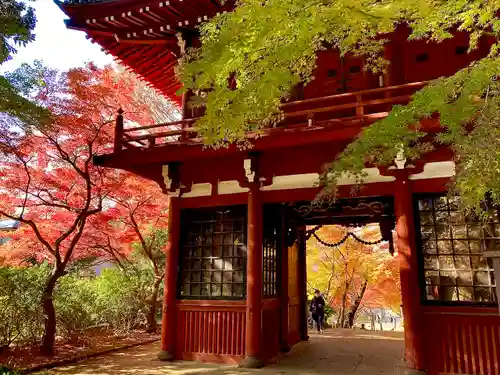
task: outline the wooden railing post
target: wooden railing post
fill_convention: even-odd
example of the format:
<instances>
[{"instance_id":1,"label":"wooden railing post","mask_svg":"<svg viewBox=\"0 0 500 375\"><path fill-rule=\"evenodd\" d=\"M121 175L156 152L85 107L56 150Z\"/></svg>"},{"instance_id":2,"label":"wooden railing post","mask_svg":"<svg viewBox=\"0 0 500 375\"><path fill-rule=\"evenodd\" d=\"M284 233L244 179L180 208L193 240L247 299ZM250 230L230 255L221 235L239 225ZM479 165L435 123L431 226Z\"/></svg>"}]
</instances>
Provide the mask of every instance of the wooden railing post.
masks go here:
<instances>
[{"instance_id":1,"label":"wooden railing post","mask_svg":"<svg viewBox=\"0 0 500 375\"><path fill-rule=\"evenodd\" d=\"M122 151L124 132L124 126L123 115L124 111L120 108L119 108L117 114L115 125L114 149L114 153L118 153Z\"/></svg>"},{"instance_id":2,"label":"wooden railing post","mask_svg":"<svg viewBox=\"0 0 500 375\"><path fill-rule=\"evenodd\" d=\"M188 135L186 131L185 130L188 124L184 121L181 125L182 134L181 135L181 141L186 141L188 139Z\"/></svg>"},{"instance_id":3,"label":"wooden railing post","mask_svg":"<svg viewBox=\"0 0 500 375\"><path fill-rule=\"evenodd\" d=\"M148 139L148 148L152 148L154 147L156 143L156 139L154 135L151 135Z\"/></svg>"},{"instance_id":4,"label":"wooden railing post","mask_svg":"<svg viewBox=\"0 0 500 375\"><path fill-rule=\"evenodd\" d=\"M364 114L364 108L362 104L362 96L360 95L356 95L356 105L357 103L356 112L356 116L363 116Z\"/></svg>"}]
</instances>

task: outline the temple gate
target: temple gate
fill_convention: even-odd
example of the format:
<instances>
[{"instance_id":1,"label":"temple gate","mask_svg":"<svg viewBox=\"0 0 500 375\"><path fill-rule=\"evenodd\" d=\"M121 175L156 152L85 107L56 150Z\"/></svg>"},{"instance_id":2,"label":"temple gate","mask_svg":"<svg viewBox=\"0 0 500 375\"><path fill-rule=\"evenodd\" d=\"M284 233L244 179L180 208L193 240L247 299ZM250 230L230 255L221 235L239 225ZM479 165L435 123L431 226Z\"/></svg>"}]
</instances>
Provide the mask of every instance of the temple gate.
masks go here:
<instances>
[{"instance_id":1,"label":"temple gate","mask_svg":"<svg viewBox=\"0 0 500 375\"><path fill-rule=\"evenodd\" d=\"M193 124L203 111L190 109L186 104L191 93L180 98L174 94L180 85L174 74L174 68L185 47L198 44L197 24L218 13L231 10L232 4L209 0L131 1L71 0L58 5L68 16L67 27L82 31L183 109L184 119L171 123L133 127L127 125L125 113L117 114L114 153L97 157L93 162L107 167L124 169L156 181L170 199L169 238L166 254L166 270L160 359L182 359L243 364L249 367L258 367L303 339L307 341L305 276L305 225L309 223L378 222L397 233L396 247L400 264L407 367L415 373L500 375L500 321L496 293L499 274L495 275L492 262L484 258L483 250L486 242L490 251L498 251L500 225L498 211L491 212L490 232L459 211L455 200L445 196L446 186L455 173L452 151L440 146L416 163L410 164L401 156L389 169L366 165L367 180L353 195L352 188L356 182L347 176L341 178L338 201L321 212L305 212L320 190L316 184L324 163L332 161L364 127L387 115L394 104L406 104L414 92L436 77L451 74L487 53L491 40L481 39L479 48L471 54L466 53L468 34L462 33L438 45L418 41L406 42L405 29L392 34L383 54L393 63L385 74L376 76L363 71L363 60L329 50L318 54L317 79L305 87L297 87L293 100L282 104L283 120L259 136L247 134L253 148L243 151L232 145L220 150L204 149ZM440 130L439 119L431 118L422 123L423 130L436 135Z\"/></svg>"}]
</instances>

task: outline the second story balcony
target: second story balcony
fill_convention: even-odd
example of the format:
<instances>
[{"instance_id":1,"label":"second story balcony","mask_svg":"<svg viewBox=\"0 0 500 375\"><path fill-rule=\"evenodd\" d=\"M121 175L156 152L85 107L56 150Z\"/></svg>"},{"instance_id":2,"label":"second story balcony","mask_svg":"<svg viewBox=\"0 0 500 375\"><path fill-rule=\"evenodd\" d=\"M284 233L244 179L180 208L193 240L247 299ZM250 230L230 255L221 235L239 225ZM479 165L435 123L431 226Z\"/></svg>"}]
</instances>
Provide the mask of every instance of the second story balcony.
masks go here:
<instances>
[{"instance_id":1,"label":"second story balcony","mask_svg":"<svg viewBox=\"0 0 500 375\"><path fill-rule=\"evenodd\" d=\"M354 126L358 128L367 125L387 116L393 105L400 105L407 104L414 93L426 85L426 82L415 82L402 85L386 87L296 101L281 104L281 120L269 127L263 129L259 136L277 136L282 133L305 130L310 131L322 129L332 132L341 132L345 127ZM189 118L172 122L142 126L124 127L122 115L118 115L117 121L114 154L134 150L164 149L175 146L203 144L203 139L198 133L195 125L197 118ZM250 133L246 136L251 139L256 137L256 133Z\"/></svg>"}]
</instances>

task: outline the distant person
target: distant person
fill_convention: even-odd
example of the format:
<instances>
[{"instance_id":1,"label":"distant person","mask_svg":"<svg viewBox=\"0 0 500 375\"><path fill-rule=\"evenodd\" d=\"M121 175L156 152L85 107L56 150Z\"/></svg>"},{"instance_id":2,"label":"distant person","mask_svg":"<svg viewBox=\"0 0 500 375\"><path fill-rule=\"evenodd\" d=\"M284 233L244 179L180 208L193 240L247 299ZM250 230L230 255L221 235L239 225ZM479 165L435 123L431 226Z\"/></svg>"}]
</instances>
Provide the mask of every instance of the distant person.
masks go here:
<instances>
[{"instance_id":1,"label":"distant person","mask_svg":"<svg viewBox=\"0 0 500 375\"><path fill-rule=\"evenodd\" d=\"M312 314L312 318L316 323L317 330L319 334L323 334L323 329L324 311L325 303L324 299L319 290L316 289L312 300L310 306L310 310Z\"/></svg>"},{"instance_id":2,"label":"distant person","mask_svg":"<svg viewBox=\"0 0 500 375\"><path fill-rule=\"evenodd\" d=\"M361 324L361 330L366 330L365 324L363 324L365 323Z\"/></svg>"}]
</instances>

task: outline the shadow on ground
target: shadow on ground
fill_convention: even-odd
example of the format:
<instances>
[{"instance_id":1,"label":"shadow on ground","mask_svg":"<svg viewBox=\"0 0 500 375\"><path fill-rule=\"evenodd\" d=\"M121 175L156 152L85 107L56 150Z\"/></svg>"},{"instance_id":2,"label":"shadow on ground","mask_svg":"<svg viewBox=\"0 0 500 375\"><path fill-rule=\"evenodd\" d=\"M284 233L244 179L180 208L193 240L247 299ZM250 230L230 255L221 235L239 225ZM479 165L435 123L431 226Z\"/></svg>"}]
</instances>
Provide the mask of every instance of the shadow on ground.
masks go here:
<instances>
[{"instance_id":1,"label":"shadow on ground","mask_svg":"<svg viewBox=\"0 0 500 375\"><path fill-rule=\"evenodd\" d=\"M312 334L309 342L304 342L296 345L292 351L283 357L276 363L259 370L247 370L234 367L182 361L170 363L162 362L155 359L159 344L155 343L129 349L98 357L75 364L58 368L49 372L55 375L88 375L92 374L109 375L135 374L144 375L170 374L175 375L195 375L199 374L216 375L249 374L314 375L345 375L349 374L364 375L384 374L393 375L402 374L403 334L399 332L374 332L355 330L327 330L323 336Z\"/></svg>"}]
</instances>

